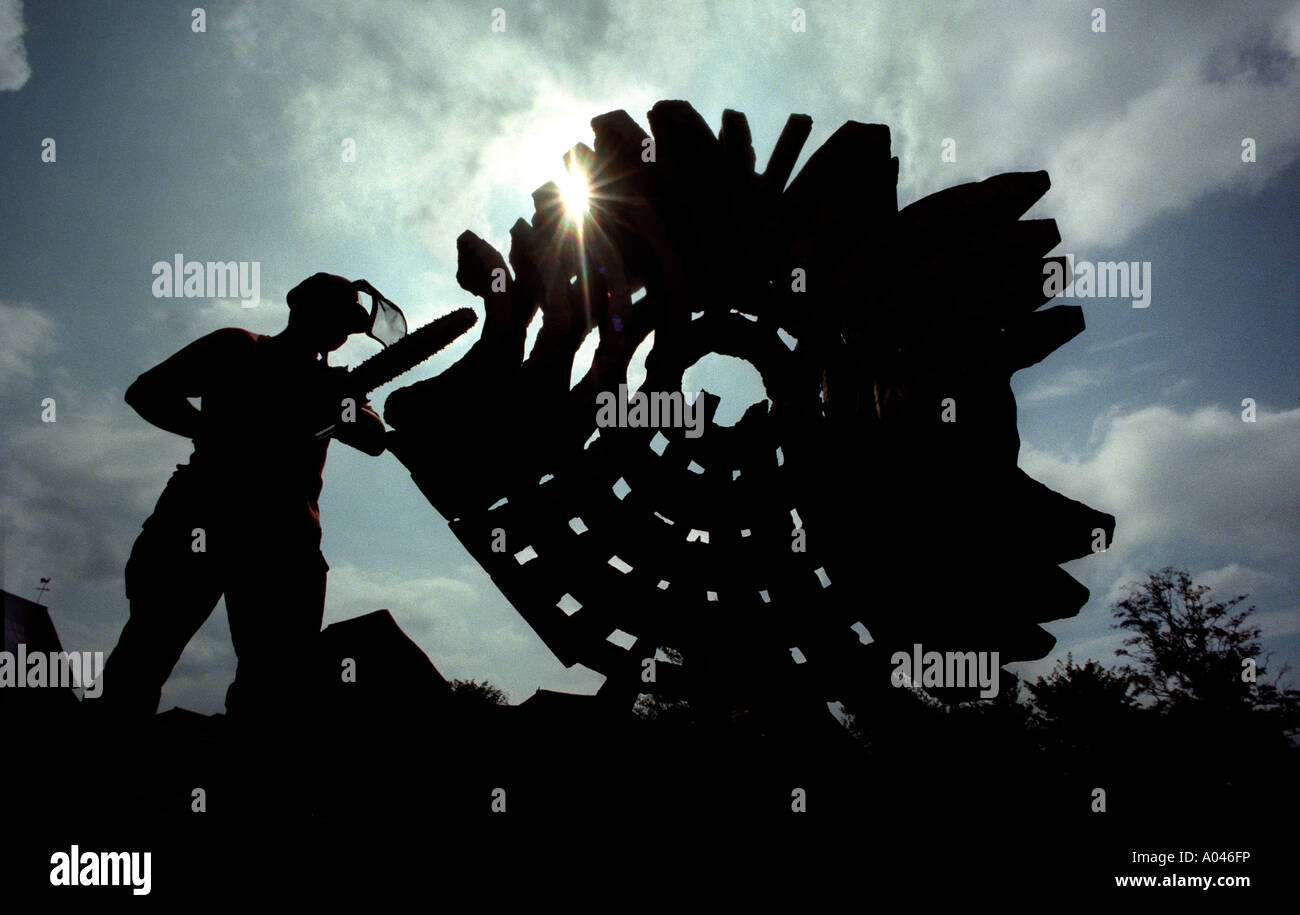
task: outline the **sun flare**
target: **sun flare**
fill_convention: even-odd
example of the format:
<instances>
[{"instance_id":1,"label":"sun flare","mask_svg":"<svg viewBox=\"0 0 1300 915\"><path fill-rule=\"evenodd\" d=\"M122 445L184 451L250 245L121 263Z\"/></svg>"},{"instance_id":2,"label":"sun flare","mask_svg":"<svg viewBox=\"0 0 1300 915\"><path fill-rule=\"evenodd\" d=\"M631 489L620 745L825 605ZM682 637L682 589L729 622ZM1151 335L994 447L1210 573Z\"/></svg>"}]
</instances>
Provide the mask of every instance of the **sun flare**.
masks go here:
<instances>
[{"instance_id":1,"label":"sun flare","mask_svg":"<svg viewBox=\"0 0 1300 915\"><path fill-rule=\"evenodd\" d=\"M576 166L567 170L557 183L559 185L561 198L567 215L572 218L580 218L590 211L589 188L587 177L581 169Z\"/></svg>"}]
</instances>

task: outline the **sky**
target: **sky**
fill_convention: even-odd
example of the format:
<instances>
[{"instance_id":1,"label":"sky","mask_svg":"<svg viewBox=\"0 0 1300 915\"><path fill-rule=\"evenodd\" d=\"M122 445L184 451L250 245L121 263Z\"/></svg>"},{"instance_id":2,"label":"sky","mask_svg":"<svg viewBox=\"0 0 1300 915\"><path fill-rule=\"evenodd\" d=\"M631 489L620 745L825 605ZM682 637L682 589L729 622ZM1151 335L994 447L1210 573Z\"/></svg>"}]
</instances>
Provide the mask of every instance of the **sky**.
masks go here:
<instances>
[{"instance_id":1,"label":"sky","mask_svg":"<svg viewBox=\"0 0 1300 915\"><path fill-rule=\"evenodd\" d=\"M846 120L888 124L900 165L899 206L953 185L1009 171L1046 169L1053 186L1027 217L1055 219L1075 260L1149 263L1152 289L1145 309L1124 298L1080 299L1089 328L1041 363L1013 375L1025 472L1061 493L1117 516L1116 539L1107 551L1065 565L1093 596L1076 618L1046 625L1059 641L1050 657L1011 668L1032 678L1066 655L1112 662L1123 637L1110 628L1109 606L1150 569L1180 565L1224 597L1248 592L1273 668L1300 664L1300 399L1297 378L1300 151L1300 2L877 2L505 2L223 2L153 3L0 0L0 548L4 589L35 599L40 577L52 578L45 600L67 650L109 652L128 615L121 574L136 533L190 443L145 423L122 400L133 378L199 336L228 325L271 334L285 326L285 292L317 270L370 280L417 325L458 307L483 305L455 284L455 237L468 228L506 252L510 224L532 213L531 191L562 173L562 153L591 136L590 118L622 107L640 123L657 99L688 99L716 131L726 107L746 113L761 168L790 112L814 119L801 163ZM447 677L490 679L519 703L539 688L594 692L602 677L580 666L565 669L490 583L390 453L375 459L335 444L324 473L322 549L330 565L326 623L386 607ZM221 604L178 663L160 706L219 712L235 661ZM261 292L255 308L229 298L155 297L153 264L185 259L258 262ZM689 372L683 387L750 397L744 371L718 360ZM479 329L372 398L447 368L476 340ZM354 365L378 344L354 337L332 361ZM989 578L973 598L991 603L1015 583Z\"/></svg>"}]
</instances>

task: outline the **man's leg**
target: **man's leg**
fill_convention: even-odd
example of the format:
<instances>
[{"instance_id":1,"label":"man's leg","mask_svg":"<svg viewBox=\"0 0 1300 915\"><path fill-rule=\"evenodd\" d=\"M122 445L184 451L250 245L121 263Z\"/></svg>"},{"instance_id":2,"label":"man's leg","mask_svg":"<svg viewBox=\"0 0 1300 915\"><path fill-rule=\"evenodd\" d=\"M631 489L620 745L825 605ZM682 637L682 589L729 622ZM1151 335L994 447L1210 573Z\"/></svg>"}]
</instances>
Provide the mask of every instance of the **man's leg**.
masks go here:
<instances>
[{"instance_id":1,"label":"man's leg","mask_svg":"<svg viewBox=\"0 0 1300 915\"><path fill-rule=\"evenodd\" d=\"M155 514L135 541L125 572L126 593L130 603L130 614L102 674L103 693L92 701L99 712L130 719L146 719L157 712L162 688L191 638L208 618L221 594L214 555L206 550L194 551L193 526L188 522Z\"/></svg>"},{"instance_id":2,"label":"man's leg","mask_svg":"<svg viewBox=\"0 0 1300 915\"><path fill-rule=\"evenodd\" d=\"M327 565L317 548L297 557L286 553L283 542L257 551L260 557L246 559L230 576L226 600L232 639L238 659L235 681L227 692L226 704L239 761L231 776L238 788L238 802L259 816L279 815L293 819L308 816L318 803L317 756L313 749L318 699L312 692L318 639L323 615Z\"/></svg>"},{"instance_id":3,"label":"man's leg","mask_svg":"<svg viewBox=\"0 0 1300 915\"><path fill-rule=\"evenodd\" d=\"M261 550L230 572L226 601L233 644L237 657L236 677L227 694L227 710L233 719L240 718L250 725L265 724L276 730L289 727L310 711L314 702L307 693L314 670L317 641L323 617L327 564L317 548L295 553L286 551L282 542Z\"/></svg>"}]
</instances>

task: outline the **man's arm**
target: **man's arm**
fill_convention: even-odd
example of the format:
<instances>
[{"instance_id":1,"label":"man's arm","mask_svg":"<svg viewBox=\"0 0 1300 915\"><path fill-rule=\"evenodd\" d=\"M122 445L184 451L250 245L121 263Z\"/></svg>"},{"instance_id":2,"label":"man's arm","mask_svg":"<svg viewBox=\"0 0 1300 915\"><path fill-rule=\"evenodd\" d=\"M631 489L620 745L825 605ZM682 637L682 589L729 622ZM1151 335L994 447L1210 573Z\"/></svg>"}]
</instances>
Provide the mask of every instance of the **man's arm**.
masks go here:
<instances>
[{"instance_id":1,"label":"man's arm","mask_svg":"<svg viewBox=\"0 0 1300 915\"><path fill-rule=\"evenodd\" d=\"M125 391L125 400L144 420L167 431L192 439L197 435L201 424L201 412L188 401L187 397L202 396L212 366L220 359L220 354L239 338L247 336L246 332L231 328L214 332L193 342L155 367L140 375Z\"/></svg>"}]
</instances>

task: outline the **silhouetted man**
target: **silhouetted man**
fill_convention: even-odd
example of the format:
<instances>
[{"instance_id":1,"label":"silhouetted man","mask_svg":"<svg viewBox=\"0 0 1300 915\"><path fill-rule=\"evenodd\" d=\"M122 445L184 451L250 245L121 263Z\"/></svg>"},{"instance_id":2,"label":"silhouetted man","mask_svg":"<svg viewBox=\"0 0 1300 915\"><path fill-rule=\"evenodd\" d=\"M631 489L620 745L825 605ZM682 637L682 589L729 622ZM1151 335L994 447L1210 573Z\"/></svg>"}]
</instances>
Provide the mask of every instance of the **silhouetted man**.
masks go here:
<instances>
[{"instance_id":1,"label":"silhouetted man","mask_svg":"<svg viewBox=\"0 0 1300 915\"><path fill-rule=\"evenodd\" d=\"M288 293L288 327L272 337L228 327L199 339L138 378L126 391L126 400L146 421L194 441L190 463L178 466L134 544L124 575L131 615L103 672L105 710L132 717L154 714L162 688L185 647L224 593L237 664L236 678L226 695L227 711L234 717L267 720L277 715L310 678L315 640L322 622L327 566L320 549L319 495L329 438L316 434L333 423L334 436L370 455L384 452L385 423L362 397L350 397L341 384L346 372L328 367L327 356L353 333L370 332L376 318L359 303L358 291L370 285L318 272ZM201 409L190 404L189 397L201 398Z\"/></svg>"}]
</instances>

